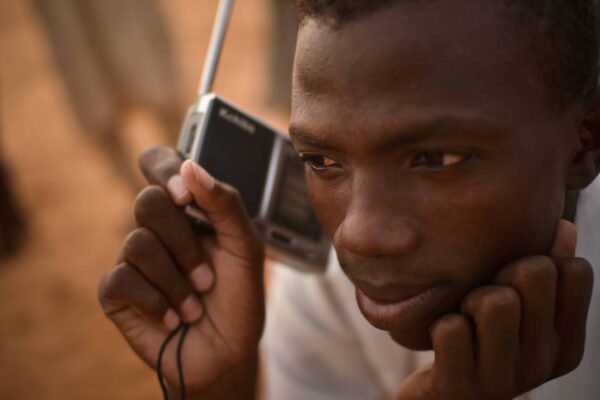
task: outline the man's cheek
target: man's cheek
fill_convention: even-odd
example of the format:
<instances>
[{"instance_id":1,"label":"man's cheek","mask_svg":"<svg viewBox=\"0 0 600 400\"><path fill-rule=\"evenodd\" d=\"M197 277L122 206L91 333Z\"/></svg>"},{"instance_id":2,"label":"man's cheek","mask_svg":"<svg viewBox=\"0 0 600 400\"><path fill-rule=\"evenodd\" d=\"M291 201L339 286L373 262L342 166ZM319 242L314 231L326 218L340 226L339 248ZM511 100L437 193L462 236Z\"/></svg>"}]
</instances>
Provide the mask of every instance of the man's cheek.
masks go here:
<instances>
[{"instance_id":1,"label":"man's cheek","mask_svg":"<svg viewBox=\"0 0 600 400\"><path fill-rule=\"evenodd\" d=\"M318 181L316 178L309 175L307 178L307 182L309 190L309 197L313 206L314 212L329 238L332 239L337 228L343 221L346 211L348 200L348 196L344 194L342 188L335 188Z\"/></svg>"},{"instance_id":2,"label":"man's cheek","mask_svg":"<svg viewBox=\"0 0 600 400\"><path fill-rule=\"evenodd\" d=\"M478 190L466 191L460 196L446 196L444 206L431 208L427 214L421 217L427 232L421 250L433 255L441 263L449 264L445 273L450 281L459 281L463 287L487 282L501 266L518 258L539 247L535 239L532 244L531 237L537 235L536 222L529 211L520 206L519 201L515 199L513 193L504 192L495 187L480 186Z\"/></svg>"}]
</instances>

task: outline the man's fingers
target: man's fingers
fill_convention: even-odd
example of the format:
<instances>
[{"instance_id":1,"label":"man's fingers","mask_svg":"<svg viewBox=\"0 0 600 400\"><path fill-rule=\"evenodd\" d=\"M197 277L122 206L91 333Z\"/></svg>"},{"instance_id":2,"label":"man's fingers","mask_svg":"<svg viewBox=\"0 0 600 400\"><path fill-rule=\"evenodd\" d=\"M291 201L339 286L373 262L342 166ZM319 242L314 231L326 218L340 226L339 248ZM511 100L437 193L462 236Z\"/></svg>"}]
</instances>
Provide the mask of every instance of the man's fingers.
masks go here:
<instances>
[{"instance_id":1,"label":"man's fingers","mask_svg":"<svg viewBox=\"0 0 600 400\"><path fill-rule=\"evenodd\" d=\"M164 146L156 146L144 151L140 156L138 161L140 169L150 184L160 185L164 187L173 175L178 174L182 161L181 157L179 155L174 149Z\"/></svg>"},{"instance_id":2,"label":"man's fingers","mask_svg":"<svg viewBox=\"0 0 600 400\"><path fill-rule=\"evenodd\" d=\"M593 270L588 261L580 258L574 258L577 241L577 231L575 225L565 220L560 220L557 226L554 243L551 251L551 255L557 268L556 306L555 325L560 341L558 354L552 377L558 377L571 371L579 365L584 352L587 316L593 285Z\"/></svg>"},{"instance_id":3,"label":"man's fingers","mask_svg":"<svg viewBox=\"0 0 600 400\"><path fill-rule=\"evenodd\" d=\"M442 317L433 324L430 330L435 356L435 361L433 371L433 379L444 388L444 393L450 393L459 392L459 389L464 387L472 383L471 381L475 375L475 366L474 339L472 331L471 322L464 315L456 314L449 314Z\"/></svg>"},{"instance_id":4,"label":"man's fingers","mask_svg":"<svg viewBox=\"0 0 600 400\"><path fill-rule=\"evenodd\" d=\"M121 263L109 273L105 277L101 283L99 289L99 296L100 302L106 315L118 325L118 316L120 312L127 308L131 308L138 314L149 320L154 321L165 326L171 330L176 328L179 323L179 319L173 309L169 307L169 302L162 293L155 288L133 267L126 263Z\"/></svg>"},{"instance_id":5,"label":"man's fingers","mask_svg":"<svg viewBox=\"0 0 600 400\"><path fill-rule=\"evenodd\" d=\"M194 233L189 220L180 208L175 206L164 189L157 186L150 186L139 194L134 207L134 214L139 225L145 227L154 232L171 255L180 271L191 280L197 291L204 292L212 287L214 280L214 276L208 262L208 258L203 252L202 247Z\"/></svg>"},{"instance_id":6,"label":"man's fingers","mask_svg":"<svg viewBox=\"0 0 600 400\"><path fill-rule=\"evenodd\" d=\"M187 322L194 322L202 316L203 312L202 304L191 286L177 268L167 251L154 233L146 228L138 228L129 235L125 241L123 253L128 263L140 271L144 277L166 297L173 309L177 310L182 318Z\"/></svg>"},{"instance_id":7,"label":"man's fingers","mask_svg":"<svg viewBox=\"0 0 600 400\"><path fill-rule=\"evenodd\" d=\"M574 224L564 219L561 219L557 226L553 245L550 253L551 257L573 257L575 253L577 241L577 230Z\"/></svg>"},{"instance_id":8,"label":"man's fingers","mask_svg":"<svg viewBox=\"0 0 600 400\"><path fill-rule=\"evenodd\" d=\"M196 204L206 213L215 230L218 243L242 259L248 255L257 254L257 248L263 247L259 243L241 199L238 191L230 185L216 180L204 169L194 162L188 160L183 163L181 170L181 175L186 186L191 192ZM254 265L260 260L247 260Z\"/></svg>"},{"instance_id":9,"label":"man's fingers","mask_svg":"<svg viewBox=\"0 0 600 400\"><path fill-rule=\"evenodd\" d=\"M578 366L583 356L585 343L587 314L591 298L594 277L592 268L587 260L580 258L555 259L558 273L558 279L555 322L560 342L560 352L552 376L556 377L566 374Z\"/></svg>"},{"instance_id":10,"label":"man's fingers","mask_svg":"<svg viewBox=\"0 0 600 400\"><path fill-rule=\"evenodd\" d=\"M190 192L185 186L179 173L180 168L183 160L180 156L174 149L164 146L157 146L145 151L139 158L139 165L142 172L150 184L158 185L163 187L168 190L176 204L181 206L189 203L192 199Z\"/></svg>"},{"instance_id":11,"label":"man's fingers","mask_svg":"<svg viewBox=\"0 0 600 400\"><path fill-rule=\"evenodd\" d=\"M516 363L519 346L519 329L521 309L521 303L518 293L512 288L505 286L486 286L476 289L467 295L462 304L462 313L469 316L474 320L476 328L476 340L478 344L477 353L477 367L482 387L493 388L500 399L514 394L516 386Z\"/></svg>"},{"instance_id":12,"label":"man's fingers","mask_svg":"<svg viewBox=\"0 0 600 400\"><path fill-rule=\"evenodd\" d=\"M543 256L532 256L517 261L501 269L494 279L495 284L510 286L517 291L521 300L520 353L518 386L523 391L529 390L548 380L552 372L557 353L558 339L555 328L555 299L557 280L557 269L551 258Z\"/></svg>"}]
</instances>

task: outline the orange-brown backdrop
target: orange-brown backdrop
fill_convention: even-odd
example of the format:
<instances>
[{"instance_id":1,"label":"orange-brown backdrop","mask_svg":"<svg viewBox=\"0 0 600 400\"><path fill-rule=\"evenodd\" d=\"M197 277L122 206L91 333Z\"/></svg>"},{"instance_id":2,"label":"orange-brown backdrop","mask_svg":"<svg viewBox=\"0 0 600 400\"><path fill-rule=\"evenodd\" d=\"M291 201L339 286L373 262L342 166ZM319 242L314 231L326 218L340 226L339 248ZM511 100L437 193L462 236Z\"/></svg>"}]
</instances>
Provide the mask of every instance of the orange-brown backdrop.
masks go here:
<instances>
[{"instance_id":1,"label":"orange-brown backdrop","mask_svg":"<svg viewBox=\"0 0 600 400\"><path fill-rule=\"evenodd\" d=\"M79 123L71 103L46 31L32 2L25 0L0 0L0 100L1 110L0 157L8 164L18 202L26 216L28 231L24 246L16 256L0 261L0 399L14 400L27 399L65 400L72 399L160 399L160 393L154 374L136 358L111 324L103 316L96 298L96 287L103 273L112 267L122 239L133 226L131 207L135 192L101 147ZM268 106L270 37L272 27L269 0L237 0L216 83L216 90L226 97L284 129L287 115ZM181 106L193 101L217 4L217 0L158 0L158 4L170 33L173 47L173 60L181 87ZM119 131L131 160L145 146L170 141L152 115L132 108Z\"/></svg>"}]
</instances>

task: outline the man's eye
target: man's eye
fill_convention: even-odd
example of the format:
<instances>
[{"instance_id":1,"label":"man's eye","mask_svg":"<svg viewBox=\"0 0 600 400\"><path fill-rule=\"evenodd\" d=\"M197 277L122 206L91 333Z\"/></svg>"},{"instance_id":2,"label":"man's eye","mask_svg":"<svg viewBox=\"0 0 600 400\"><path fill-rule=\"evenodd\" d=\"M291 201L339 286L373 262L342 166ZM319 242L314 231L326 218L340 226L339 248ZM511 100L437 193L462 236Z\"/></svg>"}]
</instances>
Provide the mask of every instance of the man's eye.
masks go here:
<instances>
[{"instance_id":1,"label":"man's eye","mask_svg":"<svg viewBox=\"0 0 600 400\"><path fill-rule=\"evenodd\" d=\"M337 168L341 166L333 160L329 158L322 156L311 154L300 154L300 159L307 165L314 170L319 171L328 170L326 169Z\"/></svg>"},{"instance_id":2,"label":"man's eye","mask_svg":"<svg viewBox=\"0 0 600 400\"><path fill-rule=\"evenodd\" d=\"M420 166L428 168L439 169L447 168L464 161L471 157L470 155L457 153L438 151L432 151L428 152L418 153L411 163L411 166L416 167L420 167Z\"/></svg>"}]
</instances>

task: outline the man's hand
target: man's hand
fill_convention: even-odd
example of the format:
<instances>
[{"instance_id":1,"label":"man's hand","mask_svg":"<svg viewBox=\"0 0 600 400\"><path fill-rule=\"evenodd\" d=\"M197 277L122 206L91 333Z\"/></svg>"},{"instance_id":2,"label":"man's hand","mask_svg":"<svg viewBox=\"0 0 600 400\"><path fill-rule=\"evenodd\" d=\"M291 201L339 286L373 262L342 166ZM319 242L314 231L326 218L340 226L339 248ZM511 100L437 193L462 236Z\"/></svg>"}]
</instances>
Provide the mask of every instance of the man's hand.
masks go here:
<instances>
[{"instance_id":1,"label":"man's hand","mask_svg":"<svg viewBox=\"0 0 600 400\"><path fill-rule=\"evenodd\" d=\"M574 257L576 240L576 226L562 219L558 225L551 256L533 256L511 263L499 271L491 285L475 289L467 295L462 304L461 314L446 315L435 322L430 330L435 354L435 362L413 373L403 384L398 395L398 400L436 399L453 400L508 400L575 369L581 361L584 351L587 313L592 291L593 279L592 268L586 260Z\"/></svg>"},{"instance_id":2,"label":"man's hand","mask_svg":"<svg viewBox=\"0 0 600 400\"><path fill-rule=\"evenodd\" d=\"M198 394L203 398L234 399L252 398L256 370L257 348L264 324L264 300L262 274L264 247L251 225L237 191L227 184L214 180L205 170L190 161L183 162L173 150L166 148L154 148L140 157L141 170L152 185L141 192L135 203L135 216L139 227L128 236L115 268L106 275L100 285L99 296L103 310L122 333L132 348L146 363L155 369L160 345L181 320L189 323L190 327L183 346L182 362L188 396ZM192 201L204 210L214 229L212 234L198 234L181 207ZM177 393L179 382L175 361L176 337L168 346L163 359L163 374L172 391Z\"/></svg>"}]
</instances>

